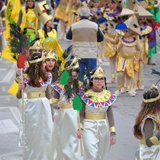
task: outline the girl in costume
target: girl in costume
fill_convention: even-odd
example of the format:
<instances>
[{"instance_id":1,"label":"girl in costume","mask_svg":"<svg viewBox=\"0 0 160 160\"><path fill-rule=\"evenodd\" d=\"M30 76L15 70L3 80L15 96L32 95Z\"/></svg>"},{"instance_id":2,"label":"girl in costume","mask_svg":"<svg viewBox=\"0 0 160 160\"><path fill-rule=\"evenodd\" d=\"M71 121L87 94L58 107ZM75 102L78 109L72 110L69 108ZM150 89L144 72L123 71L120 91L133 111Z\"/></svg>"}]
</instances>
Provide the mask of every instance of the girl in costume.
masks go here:
<instances>
[{"instance_id":1,"label":"girl in costume","mask_svg":"<svg viewBox=\"0 0 160 160\"><path fill-rule=\"evenodd\" d=\"M4 36L3 33L5 30L5 4L0 0L0 59L1 57L2 51L4 47L4 42L5 44L4 40Z\"/></svg>"},{"instance_id":2,"label":"girl in costume","mask_svg":"<svg viewBox=\"0 0 160 160\"><path fill-rule=\"evenodd\" d=\"M133 84L134 72L134 63L138 61L141 55L140 49L141 50L140 44L138 40L137 35L141 35L140 30L136 17L134 15L124 22L125 29L124 32L124 36L120 37L118 46L117 67L117 89L115 92L118 97L121 93L121 90L124 86L124 78L125 76L126 84L126 91L128 92L129 96L135 96L135 92L134 92L132 84ZM119 29L117 24L116 28ZM122 29L120 25L119 27Z\"/></svg>"},{"instance_id":3,"label":"girl in costume","mask_svg":"<svg viewBox=\"0 0 160 160\"><path fill-rule=\"evenodd\" d=\"M60 39L64 39L64 37L66 30L65 32L66 28L66 22L68 22L68 14L71 15L70 11L71 13L72 3L70 0L60 0L58 6L55 11L55 18L58 19L59 19L60 23L61 29L60 31L61 35Z\"/></svg>"},{"instance_id":4,"label":"girl in costume","mask_svg":"<svg viewBox=\"0 0 160 160\"><path fill-rule=\"evenodd\" d=\"M141 27L141 36L139 36L140 42L141 42L142 50L142 55L141 57L143 58L139 59L138 64L138 66L139 70L138 68L137 78L135 84L136 90L142 90L144 89L143 80L143 63L144 65L147 61L148 49L149 45L148 47L148 34L151 32L152 28L147 24L145 19L141 19L139 23Z\"/></svg>"},{"instance_id":5,"label":"girl in costume","mask_svg":"<svg viewBox=\"0 0 160 160\"><path fill-rule=\"evenodd\" d=\"M133 130L134 128L134 136L140 140L140 145L135 157L135 160L144 160L149 159L151 158L155 160L159 160L160 158L160 127L160 97L158 88L154 85L152 85L151 88L143 93L143 101L141 105L141 109L136 118L136 120Z\"/></svg>"},{"instance_id":6,"label":"girl in costume","mask_svg":"<svg viewBox=\"0 0 160 160\"><path fill-rule=\"evenodd\" d=\"M108 29L108 30L106 34L107 42L106 47L110 49L106 52L106 57L110 59L110 79L106 82L109 83L113 83L115 82L116 72L116 60L117 54L116 49L117 45L116 45L118 42L118 38L119 38L118 34L115 29L115 27L117 23L117 18L120 14L122 9L122 7L118 0L109 0L109 3L108 3L110 10L110 12L106 14L106 19L107 17L108 23L106 24ZM112 45L112 42L116 42L114 43Z\"/></svg>"},{"instance_id":7,"label":"girl in costume","mask_svg":"<svg viewBox=\"0 0 160 160\"><path fill-rule=\"evenodd\" d=\"M39 26L38 19L35 14L34 11L35 4L35 0L25 0L26 4L26 6L22 7L19 14L19 18L17 24L21 29L23 32L25 29L25 33L28 38L29 42L31 42L35 39L35 35L38 29L38 24Z\"/></svg>"},{"instance_id":8,"label":"girl in costume","mask_svg":"<svg viewBox=\"0 0 160 160\"><path fill-rule=\"evenodd\" d=\"M65 62L63 56L62 58L63 51L58 41L57 34L56 30L53 27L53 18L48 5L45 1L41 1L43 2L38 3L34 10L37 16L44 26L42 29L38 30L37 35L36 33L36 38L39 38L42 45L45 51L46 50L48 52L51 50L55 50L53 51L57 54L59 61L62 63L58 65L60 65L62 70L64 69L64 66Z\"/></svg>"},{"instance_id":9,"label":"girl in costume","mask_svg":"<svg viewBox=\"0 0 160 160\"><path fill-rule=\"evenodd\" d=\"M53 83L52 88L53 86L54 92L54 98L58 100L58 103L51 104L56 110L54 114L54 125L53 138L54 136L53 142L53 146L57 153L56 157L54 157L54 160L72 160L70 159L78 160L82 160L82 158L80 152L80 146L79 141L76 136L76 134L78 127L77 115L77 111L73 109L73 99L76 93L78 93L80 88L81 88L80 83L78 80L78 70L79 72L78 65L78 61L75 57L72 61L68 61L65 66L69 73L69 80L67 80L67 84L63 87L62 85L58 83ZM65 71L64 71L61 76L67 72ZM65 74L64 79L67 78L67 74L66 76ZM61 77L60 78L60 82L61 84Z\"/></svg>"},{"instance_id":10,"label":"girl in costume","mask_svg":"<svg viewBox=\"0 0 160 160\"><path fill-rule=\"evenodd\" d=\"M5 3L6 7L5 11L6 21L6 29L4 33L5 39L7 39L7 40L11 38L10 33L10 24L14 24L17 23L18 19L19 12L21 7L21 4L23 4L23 0L6 0Z\"/></svg>"},{"instance_id":11,"label":"girl in costume","mask_svg":"<svg viewBox=\"0 0 160 160\"><path fill-rule=\"evenodd\" d=\"M80 112L81 118L81 122L83 126L83 132L78 131L77 134L78 138L82 137L83 141L84 149L84 159L89 160L105 160L105 157L110 145L112 145L116 143L116 134L113 115L112 108L111 104L112 105L116 99L116 95L111 93L110 91L105 88L106 84L106 78L103 70L100 66L98 68L92 71L91 74L91 79L89 83L89 87L87 92L80 94L80 96L84 102L84 106Z\"/></svg>"},{"instance_id":12,"label":"girl in costume","mask_svg":"<svg viewBox=\"0 0 160 160\"><path fill-rule=\"evenodd\" d=\"M27 98L25 100L25 110L23 114L24 114L23 136L23 159L26 160L40 159L51 160L53 156L52 151L52 129L53 125L52 120L50 104L49 105L50 94L48 84L50 84L52 79L52 78L51 74L46 72L45 69L45 64L43 55L39 54L40 53L34 54L33 54L30 61L29 60L30 65L23 77L23 82L20 83L19 87L19 91L17 94L17 98L21 98L21 90L24 89L24 91L27 95Z\"/></svg>"},{"instance_id":13,"label":"girl in costume","mask_svg":"<svg viewBox=\"0 0 160 160\"><path fill-rule=\"evenodd\" d=\"M56 54L52 51L51 51L48 53L47 54L45 58L46 68L45 66L46 71L51 73L52 75L52 82L56 82L59 76L59 67L57 63L58 59ZM50 100L49 99L50 103L51 104L55 103L54 95L53 92L54 94L54 89L52 87L51 85L50 90L52 96ZM52 106L51 108L52 113L53 121L54 119L54 112Z\"/></svg>"}]
</instances>

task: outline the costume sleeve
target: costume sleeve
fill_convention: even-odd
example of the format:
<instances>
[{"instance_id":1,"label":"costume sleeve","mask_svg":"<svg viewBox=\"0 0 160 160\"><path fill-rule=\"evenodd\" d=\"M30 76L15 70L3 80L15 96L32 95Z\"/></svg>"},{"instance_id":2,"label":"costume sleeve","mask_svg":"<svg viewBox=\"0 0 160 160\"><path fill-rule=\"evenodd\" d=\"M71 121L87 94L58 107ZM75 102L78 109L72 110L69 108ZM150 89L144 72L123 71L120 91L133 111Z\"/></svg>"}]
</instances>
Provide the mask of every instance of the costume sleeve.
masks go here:
<instances>
[{"instance_id":1,"label":"costume sleeve","mask_svg":"<svg viewBox=\"0 0 160 160\"><path fill-rule=\"evenodd\" d=\"M35 39L38 39L39 37L39 33L37 32L35 36Z\"/></svg>"},{"instance_id":2,"label":"costume sleeve","mask_svg":"<svg viewBox=\"0 0 160 160\"><path fill-rule=\"evenodd\" d=\"M67 39L72 40L72 31L71 26L68 32L67 31L66 37Z\"/></svg>"},{"instance_id":3,"label":"costume sleeve","mask_svg":"<svg viewBox=\"0 0 160 160\"><path fill-rule=\"evenodd\" d=\"M97 36L97 42L99 42L103 41L104 37L100 29L98 27Z\"/></svg>"},{"instance_id":4,"label":"costume sleeve","mask_svg":"<svg viewBox=\"0 0 160 160\"><path fill-rule=\"evenodd\" d=\"M53 98L53 103L51 104L52 108L57 109L58 109L58 107L57 103L60 97L60 94L55 90L53 90L53 95L52 100Z\"/></svg>"},{"instance_id":5,"label":"costume sleeve","mask_svg":"<svg viewBox=\"0 0 160 160\"><path fill-rule=\"evenodd\" d=\"M80 121L82 125L83 123L83 121L85 113L85 106L86 108L85 103L83 103L83 106L80 112Z\"/></svg>"},{"instance_id":6,"label":"costume sleeve","mask_svg":"<svg viewBox=\"0 0 160 160\"><path fill-rule=\"evenodd\" d=\"M20 99L22 98L21 90L18 90L17 94L16 95L17 98Z\"/></svg>"},{"instance_id":7,"label":"costume sleeve","mask_svg":"<svg viewBox=\"0 0 160 160\"><path fill-rule=\"evenodd\" d=\"M22 10L20 10L18 19L17 24L17 26L20 26L22 22L22 18L23 14L22 15Z\"/></svg>"},{"instance_id":8,"label":"costume sleeve","mask_svg":"<svg viewBox=\"0 0 160 160\"><path fill-rule=\"evenodd\" d=\"M153 134L154 124L152 119L148 119L145 121L144 128L144 133L146 141L146 145L149 147L150 147L157 144L158 142L159 144L160 136L160 130L154 137Z\"/></svg>"},{"instance_id":9,"label":"costume sleeve","mask_svg":"<svg viewBox=\"0 0 160 160\"><path fill-rule=\"evenodd\" d=\"M110 131L112 136L116 134L115 126L113 113L112 108L110 105L107 111L107 115L110 128Z\"/></svg>"}]
</instances>

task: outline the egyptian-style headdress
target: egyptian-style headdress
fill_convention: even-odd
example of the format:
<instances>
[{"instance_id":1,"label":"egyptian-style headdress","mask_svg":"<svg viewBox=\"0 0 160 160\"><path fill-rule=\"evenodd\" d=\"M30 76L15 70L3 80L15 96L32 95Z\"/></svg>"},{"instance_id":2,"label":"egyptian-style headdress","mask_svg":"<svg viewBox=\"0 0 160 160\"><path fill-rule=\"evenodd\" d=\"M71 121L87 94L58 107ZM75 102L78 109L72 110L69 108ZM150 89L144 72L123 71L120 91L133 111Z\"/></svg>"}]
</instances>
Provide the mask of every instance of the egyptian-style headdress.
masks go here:
<instances>
[{"instance_id":1,"label":"egyptian-style headdress","mask_svg":"<svg viewBox=\"0 0 160 160\"><path fill-rule=\"evenodd\" d=\"M92 76L92 71L91 74L91 78L100 77L105 77L105 74L103 69L99 66L96 70Z\"/></svg>"},{"instance_id":2,"label":"egyptian-style headdress","mask_svg":"<svg viewBox=\"0 0 160 160\"><path fill-rule=\"evenodd\" d=\"M52 19L53 19L51 11L46 1L45 0L43 1L38 3L34 9L34 11L39 20L41 21L43 25L45 25L47 21L51 20Z\"/></svg>"}]
</instances>

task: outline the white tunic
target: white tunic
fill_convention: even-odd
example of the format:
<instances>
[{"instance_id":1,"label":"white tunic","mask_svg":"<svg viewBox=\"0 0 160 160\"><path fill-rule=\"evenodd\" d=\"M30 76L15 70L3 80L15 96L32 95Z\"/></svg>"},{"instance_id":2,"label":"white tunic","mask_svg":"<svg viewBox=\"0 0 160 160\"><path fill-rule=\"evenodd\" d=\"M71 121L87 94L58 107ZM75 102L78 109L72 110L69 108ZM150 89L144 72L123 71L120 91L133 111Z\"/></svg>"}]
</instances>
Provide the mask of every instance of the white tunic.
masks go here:
<instances>
[{"instance_id":1,"label":"white tunic","mask_svg":"<svg viewBox=\"0 0 160 160\"><path fill-rule=\"evenodd\" d=\"M83 122L83 129L84 127L83 135L84 153L85 153L84 158L84 160L104 160L106 154L109 149L110 143L110 133L108 121L108 118L100 120L94 120L84 119ZM101 108L96 108L86 105L86 109L85 112L97 112L95 113L102 112L106 112L108 108L109 107Z\"/></svg>"},{"instance_id":2,"label":"white tunic","mask_svg":"<svg viewBox=\"0 0 160 160\"><path fill-rule=\"evenodd\" d=\"M53 143L55 155L54 156L54 160L82 160L80 149L80 143L77 137L78 124L77 117L77 111L72 108L68 108L70 109L61 109L60 119L58 118L60 113L59 110L56 110L54 114L54 122L53 139ZM65 101L66 102L68 100L63 99L63 101ZM69 102L68 103L69 105Z\"/></svg>"},{"instance_id":3,"label":"white tunic","mask_svg":"<svg viewBox=\"0 0 160 160\"><path fill-rule=\"evenodd\" d=\"M160 143L159 141L159 145L154 145L150 147L146 146L148 145L140 144L138 151L136 153L135 160L160 160ZM158 133L160 129L159 129L157 124L154 120L153 122L154 123L153 136L157 134ZM144 128L145 121L143 121L141 126L141 130L144 137L143 127Z\"/></svg>"},{"instance_id":4,"label":"white tunic","mask_svg":"<svg viewBox=\"0 0 160 160\"><path fill-rule=\"evenodd\" d=\"M53 125L50 105L48 99L45 97L41 98L39 98L25 99L25 110L24 114L23 137L23 159L26 160L51 160L53 159L52 140L52 129ZM25 91L26 93L30 92L34 92L45 91L47 87L47 85L41 86L40 88L32 87L28 85L26 85Z\"/></svg>"}]
</instances>

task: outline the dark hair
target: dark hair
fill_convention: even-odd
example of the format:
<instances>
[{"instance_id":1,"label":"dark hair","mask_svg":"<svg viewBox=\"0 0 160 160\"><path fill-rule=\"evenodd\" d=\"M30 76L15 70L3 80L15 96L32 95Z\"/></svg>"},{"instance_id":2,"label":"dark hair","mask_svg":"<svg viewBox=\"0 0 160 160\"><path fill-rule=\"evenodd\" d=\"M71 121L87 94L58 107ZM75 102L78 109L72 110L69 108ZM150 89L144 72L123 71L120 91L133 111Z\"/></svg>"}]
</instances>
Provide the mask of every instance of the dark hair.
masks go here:
<instances>
[{"instance_id":1,"label":"dark hair","mask_svg":"<svg viewBox=\"0 0 160 160\"><path fill-rule=\"evenodd\" d=\"M71 95L73 91L77 93L79 92L79 81L77 77L77 79L73 79L72 74L73 69L72 71L72 69L68 71L70 76L69 81L68 79L68 83L69 84L65 85L66 95L67 93L67 99L69 100L71 97ZM65 68L69 66L72 62L73 61L68 61L67 63L66 61Z\"/></svg>"},{"instance_id":2,"label":"dark hair","mask_svg":"<svg viewBox=\"0 0 160 160\"><path fill-rule=\"evenodd\" d=\"M59 67L57 62L54 58L55 64L55 65L53 69L52 70L48 70L46 66L46 71L51 73L52 75L52 79L54 82L57 81L57 80L59 76ZM47 61L47 60L48 59L44 60Z\"/></svg>"},{"instance_id":3,"label":"dark hair","mask_svg":"<svg viewBox=\"0 0 160 160\"><path fill-rule=\"evenodd\" d=\"M45 23L44 28L44 37L47 38L48 36L47 31L47 27ZM50 32L52 29L52 27L50 27Z\"/></svg>"},{"instance_id":4,"label":"dark hair","mask_svg":"<svg viewBox=\"0 0 160 160\"><path fill-rule=\"evenodd\" d=\"M34 4L33 4L33 7L32 8L29 8L26 3L26 7L25 7L26 13L28 13L28 9L34 9L35 8L35 2L33 1ZM27 2L26 2L27 3Z\"/></svg>"},{"instance_id":5,"label":"dark hair","mask_svg":"<svg viewBox=\"0 0 160 160\"><path fill-rule=\"evenodd\" d=\"M42 70L43 61L41 61L39 62L30 64L27 70L26 71L26 72L28 75L30 79L30 85L32 85L34 87L40 87L40 84L39 79L41 78L44 82L48 80L48 76L46 71L44 70ZM41 58L42 54L36 53L31 55L30 60L35 60ZM36 72L37 69L37 74Z\"/></svg>"},{"instance_id":6,"label":"dark hair","mask_svg":"<svg viewBox=\"0 0 160 160\"><path fill-rule=\"evenodd\" d=\"M92 89L93 87L93 81L92 83L93 79L94 78L91 78L88 85L85 90L87 91L88 89ZM90 73L91 76L94 74L97 68L95 69L93 69ZM106 77L104 77L105 81L105 88L107 91L107 86Z\"/></svg>"},{"instance_id":7,"label":"dark hair","mask_svg":"<svg viewBox=\"0 0 160 160\"><path fill-rule=\"evenodd\" d=\"M141 126L142 121L147 114L155 114L156 112L160 112L160 99L156 100L158 101L150 102L145 102L143 101L141 105L141 109L136 118L136 120L135 124L133 128L134 136L139 139L143 138L142 137ZM153 88L149 90L144 92L143 97L143 98L148 100L156 97L159 96L159 92L157 88Z\"/></svg>"},{"instance_id":8,"label":"dark hair","mask_svg":"<svg viewBox=\"0 0 160 160\"><path fill-rule=\"evenodd\" d=\"M3 5L4 5L2 1L0 0L0 11L2 9Z\"/></svg>"},{"instance_id":9,"label":"dark hair","mask_svg":"<svg viewBox=\"0 0 160 160\"><path fill-rule=\"evenodd\" d=\"M118 4L113 0L111 0L113 4L114 2L117 6L117 10L119 11L122 11L122 7L120 2L118 2Z\"/></svg>"}]
</instances>

